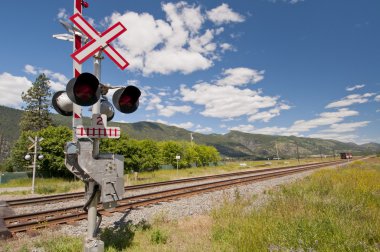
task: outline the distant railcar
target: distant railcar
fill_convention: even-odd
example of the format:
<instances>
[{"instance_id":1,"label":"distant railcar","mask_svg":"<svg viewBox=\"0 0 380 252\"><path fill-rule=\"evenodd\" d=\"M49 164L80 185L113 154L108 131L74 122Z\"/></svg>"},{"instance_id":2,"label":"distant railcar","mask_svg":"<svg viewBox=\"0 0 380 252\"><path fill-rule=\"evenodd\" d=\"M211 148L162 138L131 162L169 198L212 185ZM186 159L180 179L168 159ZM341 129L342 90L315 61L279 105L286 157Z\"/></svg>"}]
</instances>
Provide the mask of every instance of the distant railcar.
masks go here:
<instances>
[{"instance_id":1,"label":"distant railcar","mask_svg":"<svg viewBox=\"0 0 380 252\"><path fill-rule=\"evenodd\" d=\"M352 153L351 153L345 152L347 153L340 153L341 159L352 159L353 155L352 157Z\"/></svg>"}]
</instances>

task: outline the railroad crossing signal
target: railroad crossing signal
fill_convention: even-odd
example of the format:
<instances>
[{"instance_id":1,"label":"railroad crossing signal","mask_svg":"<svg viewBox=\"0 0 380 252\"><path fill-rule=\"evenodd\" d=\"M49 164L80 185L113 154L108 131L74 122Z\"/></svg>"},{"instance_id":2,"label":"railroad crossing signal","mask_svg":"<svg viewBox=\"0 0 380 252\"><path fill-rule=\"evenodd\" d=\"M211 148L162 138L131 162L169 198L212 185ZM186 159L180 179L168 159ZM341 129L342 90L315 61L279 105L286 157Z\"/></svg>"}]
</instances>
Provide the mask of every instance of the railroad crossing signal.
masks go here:
<instances>
[{"instance_id":1,"label":"railroad crossing signal","mask_svg":"<svg viewBox=\"0 0 380 252\"><path fill-rule=\"evenodd\" d=\"M102 33L100 33L93 28L79 13L73 15L70 19L77 27L91 39L88 43L72 54L71 56L77 63L81 64L89 58L95 55L98 51L102 50L118 65L123 71L129 64L115 48L110 45L110 43L127 30L123 25L119 22L115 24Z\"/></svg>"},{"instance_id":2,"label":"railroad crossing signal","mask_svg":"<svg viewBox=\"0 0 380 252\"><path fill-rule=\"evenodd\" d=\"M44 139L45 138L41 137L34 139L33 138L29 136L28 138L32 143L33 144L29 146L28 149L29 150L35 147L37 143L37 145L38 149L40 150L42 149L38 144L40 142L44 140Z\"/></svg>"},{"instance_id":3,"label":"railroad crossing signal","mask_svg":"<svg viewBox=\"0 0 380 252\"><path fill-rule=\"evenodd\" d=\"M66 87L66 91L59 91L53 95L52 103L55 110L60 114L66 116L73 116L73 104L76 104L80 106L89 106L93 105L100 100L100 112L106 115L106 121L110 121L114 116L114 110L111 103L107 100L106 96L102 96L102 89L108 91L109 88L100 83L94 75L90 73L82 73L76 78L72 78L68 83ZM112 100L116 109L123 113L132 113L136 111L139 105L139 99L141 95L141 91L136 87L131 85L126 87L118 89L114 94ZM79 115L75 114L75 118L80 117Z\"/></svg>"},{"instance_id":4,"label":"railroad crossing signal","mask_svg":"<svg viewBox=\"0 0 380 252\"><path fill-rule=\"evenodd\" d=\"M93 114L92 119L93 125L89 127L85 127L81 125L77 126L75 133L78 139L79 138L120 138L120 131L121 133L120 127L108 127L107 124L107 119L106 115L102 114Z\"/></svg>"},{"instance_id":5,"label":"railroad crossing signal","mask_svg":"<svg viewBox=\"0 0 380 252\"><path fill-rule=\"evenodd\" d=\"M76 26L63 25L73 36L63 36L64 39L73 40L76 51L71 55L74 62L74 78L69 81L66 87L66 91L60 91L54 94L52 103L55 110L60 114L66 116L73 116L74 141L65 143L65 165L74 175L86 183L86 202L85 207L88 211L88 227L84 247L84 252L104 252L104 243L95 237L100 224L100 218L97 222L97 206L100 192L100 200L105 208L115 207L117 201L123 197L124 191L123 173L124 169L124 157L120 155L99 153L99 138L120 138L120 127L107 127L107 122L114 118L114 108L105 96L109 88L115 88L103 85L99 82L100 76L101 55L103 51L123 70L130 64L109 44L127 29L119 22L115 24L102 33L95 30L82 16L82 6L87 9L88 3L82 0L74 0L74 14L70 19ZM127 86L116 91L112 99L116 109L123 113L132 113L138 109L141 92L137 87ZM83 126L81 118L81 106L92 106L93 117L91 126ZM94 65L94 75L87 73L81 73L81 64L94 55L95 60ZM82 138L93 138L90 142ZM86 43L83 47L82 42Z\"/></svg>"}]
</instances>

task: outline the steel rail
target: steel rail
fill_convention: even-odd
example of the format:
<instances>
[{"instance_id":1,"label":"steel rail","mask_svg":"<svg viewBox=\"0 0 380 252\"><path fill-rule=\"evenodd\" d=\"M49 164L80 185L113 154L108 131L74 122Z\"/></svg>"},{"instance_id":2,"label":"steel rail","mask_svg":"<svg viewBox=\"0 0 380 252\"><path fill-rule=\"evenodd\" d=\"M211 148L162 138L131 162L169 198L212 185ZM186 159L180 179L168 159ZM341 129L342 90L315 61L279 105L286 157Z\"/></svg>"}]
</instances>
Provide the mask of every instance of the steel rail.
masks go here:
<instances>
[{"instance_id":1,"label":"steel rail","mask_svg":"<svg viewBox=\"0 0 380 252\"><path fill-rule=\"evenodd\" d=\"M197 181L214 179L252 174L268 171L273 171L286 169L300 167L300 165L296 165L292 166L261 169L247 171L228 173L195 177L166 181L150 183L143 184L130 186L125 186L125 191L129 191L169 185L185 183L189 183ZM60 194L45 196L23 199L19 199L11 200L7 201L7 204L12 207L21 207L26 205L35 204L51 203L60 201L69 200L73 200L78 199L84 196L84 192L79 192L75 193ZM303 166L311 166L319 164L333 164L340 161L328 161L330 162L313 163L302 165Z\"/></svg>"},{"instance_id":2,"label":"steel rail","mask_svg":"<svg viewBox=\"0 0 380 252\"><path fill-rule=\"evenodd\" d=\"M107 216L113 212L122 212L126 210L161 202L187 197L197 194L228 188L236 185L250 183L288 175L304 171L315 169L333 165L331 164L319 164L312 166L306 166L295 168L289 168L285 170L265 172L244 177L195 185L179 188L144 194L123 198L117 207L111 211L107 211L99 207L99 212ZM87 213L82 210L82 206L74 206L61 209L19 215L3 218L9 231L13 233L24 232L33 229L37 229L47 227L52 225L65 224L81 220L86 218Z\"/></svg>"}]
</instances>

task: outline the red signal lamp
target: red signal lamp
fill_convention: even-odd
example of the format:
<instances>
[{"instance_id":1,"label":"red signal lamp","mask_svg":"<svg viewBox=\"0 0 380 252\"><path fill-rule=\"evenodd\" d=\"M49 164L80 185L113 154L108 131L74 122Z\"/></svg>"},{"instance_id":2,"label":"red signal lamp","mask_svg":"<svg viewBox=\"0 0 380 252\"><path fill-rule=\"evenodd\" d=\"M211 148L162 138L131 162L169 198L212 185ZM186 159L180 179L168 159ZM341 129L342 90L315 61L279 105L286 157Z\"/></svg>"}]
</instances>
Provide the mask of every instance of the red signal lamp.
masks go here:
<instances>
[{"instance_id":1,"label":"red signal lamp","mask_svg":"<svg viewBox=\"0 0 380 252\"><path fill-rule=\"evenodd\" d=\"M128 86L125 88L121 88L116 91L113 96L113 103L116 109L123 113L132 113L136 111L139 105L139 98L141 94L141 92L137 87L133 86Z\"/></svg>"},{"instance_id":2,"label":"red signal lamp","mask_svg":"<svg viewBox=\"0 0 380 252\"><path fill-rule=\"evenodd\" d=\"M89 3L85 1L82 1L81 3L84 8L88 8L89 7Z\"/></svg>"},{"instance_id":3,"label":"red signal lamp","mask_svg":"<svg viewBox=\"0 0 380 252\"><path fill-rule=\"evenodd\" d=\"M67 95L71 101L78 105L83 106L90 106L96 103L100 98L100 84L97 78L93 74L89 73L82 73L76 78L71 79L67 84L66 89Z\"/></svg>"}]
</instances>

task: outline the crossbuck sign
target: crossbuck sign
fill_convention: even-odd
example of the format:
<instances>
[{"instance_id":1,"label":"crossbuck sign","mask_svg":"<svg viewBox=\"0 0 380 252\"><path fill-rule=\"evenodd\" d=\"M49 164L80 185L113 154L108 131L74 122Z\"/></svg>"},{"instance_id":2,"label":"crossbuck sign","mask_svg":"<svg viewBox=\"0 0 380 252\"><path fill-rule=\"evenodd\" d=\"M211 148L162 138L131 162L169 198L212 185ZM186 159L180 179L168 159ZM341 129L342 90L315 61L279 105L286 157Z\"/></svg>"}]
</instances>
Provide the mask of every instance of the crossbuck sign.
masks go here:
<instances>
[{"instance_id":1,"label":"crossbuck sign","mask_svg":"<svg viewBox=\"0 0 380 252\"><path fill-rule=\"evenodd\" d=\"M77 63L81 64L89 58L94 55L99 51L102 50L123 70L130 64L122 57L120 53L113 48L110 43L120 35L127 30L123 25L119 22L115 24L102 33L100 33L93 28L78 12L69 18L83 33L85 33L91 40L82 47L72 54L71 56Z\"/></svg>"}]
</instances>

